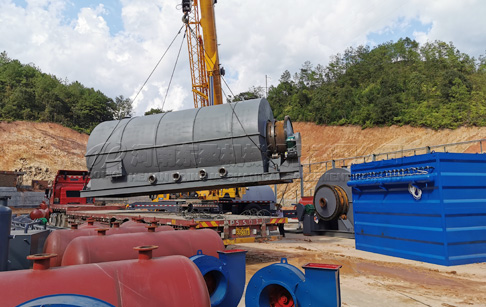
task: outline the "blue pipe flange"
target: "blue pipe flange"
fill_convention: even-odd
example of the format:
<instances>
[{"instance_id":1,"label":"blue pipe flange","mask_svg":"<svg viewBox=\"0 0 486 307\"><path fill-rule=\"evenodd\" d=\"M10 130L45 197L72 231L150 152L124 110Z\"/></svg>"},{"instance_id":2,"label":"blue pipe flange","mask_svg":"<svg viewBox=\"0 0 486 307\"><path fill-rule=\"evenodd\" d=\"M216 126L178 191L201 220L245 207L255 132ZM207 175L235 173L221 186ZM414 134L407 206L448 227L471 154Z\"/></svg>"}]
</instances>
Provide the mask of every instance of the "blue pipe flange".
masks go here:
<instances>
[{"instance_id":1,"label":"blue pipe flange","mask_svg":"<svg viewBox=\"0 0 486 307\"><path fill-rule=\"evenodd\" d=\"M17 306L18 307L29 307L52 306L75 307L115 307L113 305L96 298L91 297L83 295L73 294L57 294L55 295L51 295L45 296L30 300Z\"/></svg>"},{"instance_id":2,"label":"blue pipe flange","mask_svg":"<svg viewBox=\"0 0 486 307\"><path fill-rule=\"evenodd\" d=\"M297 298L295 294L297 290L297 286L305 280L304 274L298 269L288 263L286 258L282 258L280 263L277 264L273 264L261 269L255 273L249 282L246 291L245 300L246 306L256 307L279 306L292 306L297 305Z\"/></svg>"},{"instance_id":3,"label":"blue pipe flange","mask_svg":"<svg viewBox=\"0 0 486 307\"><path fill-rule=\"evenodd\" d=\"M199 269L205 280L208 288L211 302L211 306L215 307L219 306L224 307L236 307L241 299L244 289L246 278L245 264L246 264L246 251L242 250L238 250L218 251L219 259L215 257L204 255L200 249L196 255L190 258L196 265Z\"/></svg>"}]
</instances>

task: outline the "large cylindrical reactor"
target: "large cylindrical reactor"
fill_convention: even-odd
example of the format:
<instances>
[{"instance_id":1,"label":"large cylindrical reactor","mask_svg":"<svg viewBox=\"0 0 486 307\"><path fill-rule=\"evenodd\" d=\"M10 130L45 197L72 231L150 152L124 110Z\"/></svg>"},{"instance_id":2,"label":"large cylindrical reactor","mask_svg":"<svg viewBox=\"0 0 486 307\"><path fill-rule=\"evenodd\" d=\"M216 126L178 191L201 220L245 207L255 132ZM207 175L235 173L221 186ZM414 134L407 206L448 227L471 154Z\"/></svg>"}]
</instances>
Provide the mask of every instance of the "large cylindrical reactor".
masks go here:
<instances>
[{"instance_id":1,"label":"large cylindrical reactor","mask_svg":"<svg viewBox=\"0 0 486 307\"><path fill-rule=\"evenodd\" d=\"M300 133L294 133L290 119L275 121L269 104L264 98L247 101L152 115L105 122L97 126L91 134L88 142L86 159L91 178L87 188L82 193L83 197L144 195L162 192L166 193L240 186L247 186L289 182L299 177Z\"/></svg>"}]
</instances>

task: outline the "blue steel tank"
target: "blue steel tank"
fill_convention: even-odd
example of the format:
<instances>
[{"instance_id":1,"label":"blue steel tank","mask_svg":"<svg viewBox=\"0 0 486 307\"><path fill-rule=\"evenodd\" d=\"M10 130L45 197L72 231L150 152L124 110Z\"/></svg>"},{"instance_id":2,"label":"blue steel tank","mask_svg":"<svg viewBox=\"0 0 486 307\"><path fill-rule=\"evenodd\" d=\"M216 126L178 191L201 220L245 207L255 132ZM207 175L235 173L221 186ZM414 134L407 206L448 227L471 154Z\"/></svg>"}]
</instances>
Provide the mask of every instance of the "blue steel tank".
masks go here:
<instances>
[{"instance_id":1,"label":"blue steel tank","mask_svg":"<svg viewBox=\"0 0 486 307\"><path fill-rule=\"evenodd\" d=\"M9 242L10 238L10 234L12 211L8 206L7 208L9 196L0 197L0 271L6 271L8 267Z\"/></svg>"},{"instance_id":2,"label":"blue steel tank","mask_svg":"<svg viewBox=\"0 0 486 307\"><path fill-rule=\"evenodd\" d=\"M295 133L288 117L281 121L275 121L269 102L263 98L245 101L185 110L105 122L101 123L92 132L88 141L86 159L91 178L90 184L81 192L83 197L135 196L162 193L173 193L209 189L287 183L300 177L300 165L301 141L299 133Z\"/></svg>"}]
</instances>

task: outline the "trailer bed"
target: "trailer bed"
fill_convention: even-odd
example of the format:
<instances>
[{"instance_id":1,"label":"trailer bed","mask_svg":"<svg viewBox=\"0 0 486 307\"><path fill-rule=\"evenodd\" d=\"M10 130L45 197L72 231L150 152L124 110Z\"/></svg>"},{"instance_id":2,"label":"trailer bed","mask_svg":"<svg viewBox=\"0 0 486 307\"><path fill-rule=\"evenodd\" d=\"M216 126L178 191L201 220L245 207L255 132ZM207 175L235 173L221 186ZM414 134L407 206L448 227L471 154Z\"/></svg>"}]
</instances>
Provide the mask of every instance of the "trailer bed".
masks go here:
<instances>
[{"instance_id":1,"label":"trailer bed","mask_svg":"<svg viewBox=\"0 0 486 307\"><path fill-rule=\"evenodd\" d=\"M208 228L212 229L218 232L226 245L241 243L255 242L272 240L276 240L281 237L271 233L277 230L278 223L287 223L287 218L279 218L263 216L255 216L224 214L194 213L174 213L157 211L141 210L126 210L118 208L107 208L104 210L99 207L88 208L83 206L71 206L62 208L68 222L81 222L89 218L92 218L107 225L116 221L123 222L136 218L144 221L142 222L160 225L170 225L177 229L186 229L193 228L197 229Z\"/></svg>"}]
</instances>

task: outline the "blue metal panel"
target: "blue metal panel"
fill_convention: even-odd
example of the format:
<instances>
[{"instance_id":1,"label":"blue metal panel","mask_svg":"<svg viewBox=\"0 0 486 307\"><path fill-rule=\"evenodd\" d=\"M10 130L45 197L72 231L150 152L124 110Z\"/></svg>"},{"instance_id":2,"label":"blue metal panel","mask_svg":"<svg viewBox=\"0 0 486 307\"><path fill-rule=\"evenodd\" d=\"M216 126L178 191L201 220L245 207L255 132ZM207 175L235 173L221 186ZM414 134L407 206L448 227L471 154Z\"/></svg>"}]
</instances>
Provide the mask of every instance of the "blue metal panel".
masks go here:
<instances>
[{"instance_id":1,"label":"blue metal panel","mask_svg":"<svg viewBox=\"0 0 486 307\"><path fill-rule=\"evenodd\" d=\"M423 155L352 165L351 170L351 179L347 184L353 188L354 213L356 248L377 253L444 265L454 265L486 261L486 155L478 154L434 153Z\"/></svg>"}]
</instances>

